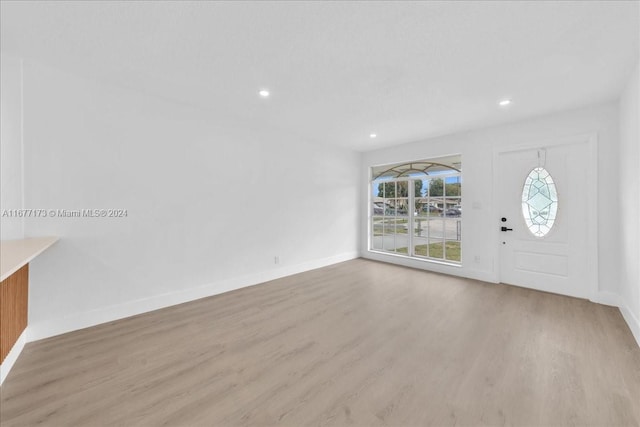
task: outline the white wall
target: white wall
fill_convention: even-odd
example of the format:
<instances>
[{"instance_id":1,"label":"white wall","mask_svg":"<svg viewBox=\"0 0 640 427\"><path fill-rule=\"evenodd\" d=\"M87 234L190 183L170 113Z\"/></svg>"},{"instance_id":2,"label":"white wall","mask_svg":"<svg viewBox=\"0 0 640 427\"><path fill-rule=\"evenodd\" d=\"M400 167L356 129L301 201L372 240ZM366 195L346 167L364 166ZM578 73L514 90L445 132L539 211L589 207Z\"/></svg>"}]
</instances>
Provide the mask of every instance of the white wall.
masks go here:
<instances>
[{"instance_id":1,"label":"white wall","mask_svg":"<svg viewBox=\"0 0 640 427\"><path fill-rule=\"evenodd\" d=\"M209 113L28 62L24 66L24 93L25 207L50 209L119 208L128 210L128 218L28 218L24 225L27 236L58 235L63 239L31 264L30 340L247 285L353 257L359 245L363 256L390 261L390 256L367 253L367 207L368 168L372 165L461 153L463 158L465 216L462 267L440 266L413 261L401 261L407 265L491 281L496 281L497 248L484 242L495 241L492 210L492 157L494 147L537 142L578 134L597 132L599 143L599 284L603 295L622 295L636 318L640 304L637 267L638 257L637 69L620 104L607 104L365 153L356 153L313 145L273 131L267 137L244 123L217 119ZM15 99L5 93L5 61L3 56L3 151L5 146L5 99ZM617 223L636 219L635 235L625 226L621 231ZM623 200L636 205L628 210L618 209ZM611 221L611 212L620 211L621 221ZM622 149L618 151L619 125L622 129ZM619 177L636 185L618 186ZM622 159L631 163L617 168ZM625 237L620 251L620 232ZM609 189L620 188L621 196ZM273 264L276 254L282 263ZM620 259L625 263L620 274Z\"/></svg>"},{"instance_id":2,"label":"white wall","mask_svg":"<svg viewBox=\"0 0 640 427\"><path fill-rule=\"evenodd\" d=\"M612 299L618 292L618 268L619 245L616 221L611 221L611 213L616 211L617 195L609 189L617 188L618 136L618 104L612 103L532 119L507 125L466 132L369 152L363 155L361 178L365 184L361 193L361 206L363 219L367 214L367 192L364 188L367 184L370 166L375 165L436 157L453 154L462 154L463 194L463 206L464 212L462 250L462 267L448 266L421 261L401 259L392 255L372 253L367 250L367 224L365 220L361 226L361 252L364 257L381 260L394 260L405 265L494 282L498 280L497 264L498 254L497 217L492 213L493 187L493 152L496 147L533 144L581 134L597 133L598 142L599 208L598 238L599 242L599 283L601 298L604 302L615 303Z\"/></svg>"},{"instance_id":3,"label":"white wall","mask_svg":"<svg viewBox=\"0 0 640 427\"><path fill-rule=\"evenodd\" d=\"M639 107L640 85L640 62L630 77L620 101L620 152L619 175L619 206L617 218L621 228L620 281L621 310L635 335L636 339L640 344L640 111Z\"/></svg>"},{"instance_id":4,"label":"white wall","mask_svg":"<svg viewBox=\"0 0 640 427\"><path fill-rule=\"evenodd\" d=\"M22 83L21 60L2 54L0 58L0 163L0 240L23 238L23 220L19 217L1 215L7 210L21 209L23 206L22 134L21 111L22 107L21 94Z\"/></svg>"},{"instance_id":5,"label":"white wall","mask_svg":"<svg viewBox=\"0 0 640 427\"><path fill-rule=\"evenodd\" d=\"M194 109L101 83L26 61L24 75L26 207L56 209L128 209L127 218L52 218L30 219L25 222L27 236L58 235L62 240L31 264L30 340L247 285L355 257L358 253L358 230L359 153L312 145L271 129L267 136L245 123L217 119L213 112ZM274 264L274 256L280 256L280 264Z\"/></svg>"}]
</instances>

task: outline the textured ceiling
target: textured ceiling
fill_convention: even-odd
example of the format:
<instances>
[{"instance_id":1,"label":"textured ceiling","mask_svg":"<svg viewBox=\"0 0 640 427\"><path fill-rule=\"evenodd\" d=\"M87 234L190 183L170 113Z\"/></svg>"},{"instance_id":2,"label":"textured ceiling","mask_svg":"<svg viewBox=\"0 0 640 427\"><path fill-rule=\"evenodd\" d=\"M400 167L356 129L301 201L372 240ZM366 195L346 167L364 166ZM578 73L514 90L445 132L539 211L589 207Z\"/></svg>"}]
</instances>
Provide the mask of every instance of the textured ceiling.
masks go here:
<instances>
[{"instance_id":1,"label":"textured ceiling","mask_svg":"<svg viewBox=\"0 0 640 427\"><path fill-rule=\"evenodd\" d=\"M459 131L503 123L565 109L616 99L639 57L639 2L281 2L1 2L1 52L38 60L74 72L201 109L214 120L239 122L265 132L362 151ZM513 97L514 105L505 109L495 105L500 98ZM266 86L273 93L269 99L259 99L256 92ZM373 131L379 136L375 140L368 137Z\"/></svg>"}]
</instances>

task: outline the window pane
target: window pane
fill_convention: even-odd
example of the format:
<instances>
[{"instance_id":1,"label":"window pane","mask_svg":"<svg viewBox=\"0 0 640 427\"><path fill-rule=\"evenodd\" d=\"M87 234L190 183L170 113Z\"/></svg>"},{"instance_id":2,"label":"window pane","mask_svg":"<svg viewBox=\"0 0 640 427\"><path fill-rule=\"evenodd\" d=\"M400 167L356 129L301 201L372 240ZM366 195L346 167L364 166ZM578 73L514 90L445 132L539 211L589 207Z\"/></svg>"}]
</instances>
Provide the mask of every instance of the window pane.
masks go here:
<instances>
[{"instance_id":1,"label":"window pane","mask_svg":"<svg viewBox=\"0 0 640 427\"><path fill-rule=\"evenodd\" d=\"M426 217L420 216L416 216L414 222L414 226L413 230L414 236L418 237L422 237L426 238L428 233L428 227L429 219Z\"/></svg>"},{"instance_id":2,"label":"window pane","mask_svg":"<svg viewBox=\"0 0 640 427\"><path fill-rule=\"evenodd\" d=\"M461 164L459 157L451 156L445 163L413 162L409 164L392 166L393 173L387 173L389 166L382 166L376 169L384 181L376 182L372 190L371 214L372 224L370 239L374 248L406 256L460 262L461 223L462 219L461 178L459 168ZM447 169L446 164L450 164L451 168ZM410 192L415 197L409 198Z\"/></svg>"},{"instance_id":3,"label":"window pane","mask_svg":"<svg viewBox=\"0 0 640 427\"><path fill-rule=\"evenodd\" d=\"M428 257L428 245L426 244L416 244L418 245L414 245L414 252L416 256L427 257Z\"/></svg>"},{"instance_id":4,"label":"window pane","mask_svg":"<svg viewBox=\"0 0 640 427\"><path fill-rule=\"evenodd\" d=\"M383 241L382 246L383 250L388 250L393 251L395 248L395 227L394 220L389 218L384 218L384 226Z\"/></svg>"},{"instance_id":5,"label":"window pane","mask_svg":"<svg viewBox=\"0 0 640 427\"><path fill-rule=\"evenodd\" d=\"M431 216L439 217L444 215L445 211L446 211L444 198L438 197L440 198L430 198L430 204L432 207L430 208Z\"/></svg>"},{"instance_id":6,"label":"window pane","mask_svg":"<svg viewBox=\"0 0 640 427\"><path fill-rule=\"evenodd\" d=\"M408 206L409 206L407 197L402 199L396 199L395 203L396 207L396 215L406 216L408 213Z\"/></svg>"},{"instance_id":7,"label":"window pane","mask_svg":"<svg viewBox=\"0 0 640 427\"><path fill-rule=\"evenodd\" d=\"M431 258L443 259L441 258L443 258L444 250L443 252L444 243L441 241L436 241L436 242L429 244L428 251L429 255L427 255Z\"/></svg>"},{"instance_id":8,"label":"window pane","mask_svg":"<svg viewBox=\"0 0 640 427\"><path fill-rule=\"evenodd\" d=\"M384 213L384 202L385 201L381 200L380 201L376 201L372 202L370 214L373 216L374 215L383 215Z\"/></svg>"},{"instance_id":9,"label":"window pane","mask_svg":"<svg viewBox=\"0 0 640 427\"><path fill-rule=\"evenodd\" d=\"M396 200L394 199L385 199L385 215L388 216L395 216L396 214Z\"/></svg>"},{"instance_id":10,"label":"window pane","mask_svg":"<svg viewBox=\"0 0 640 427\"><path fill-rule=\"evenodd\" d=\"M397 224L396 229L396 252L406 254L408 253L408 236L407 231L404 224Z\"/></svg>"},{"instance_id":11,"label":"window pane","mask_svg":"<svg viewBox=\"0 0 640 427\"><path fill-rule=\"evenodd\" d=\"M428 187L428 180L426 179L416 179L414 182L414 195L416 198L420 198L427 197Z\"/></svg>"},{"instance_id":12,"label":"window pane","mask_svg":"<svg viewBox=\"0 0 640 427\"><path fill-rule=\"evenodd\" d=\"M444 191L443 187L444 183L442 179L440 178L435 178L430 181L429 188L429 197L441 197L444 195L443 191Z\"/></svg>"},{"instance_id":13,"label":"window pane","mask_svg":"<svg viewBox=\"0 0 640 427\"><path fill-rule=\"evenodd\" d=\"M461 188L459 176L453 176L451 177L447 177L444 179L445 185L444 191L444 195L448 197L457 196L461 196Z\"/></svg>"},{"instance_id":14,"label":"window pane","mask_svg":"<svg viewBox=\"0 0 640 427\"><path fill-rule=\"evenodd\" d=\"M372 217L372 229L371 244L373 249L379 250L383 248L382 241L383 243L383 236L384 228L383 224L384 218L380 217Z\"/></svg>"},{"instance_id":15,"label":"window pane","mask_svg":"<svg viewBox=\"0 0 640 427\"><path fill-rule=\"evenodd\" d=\"M422 198L417 198L414 200L414 204L416 212L416 216L421 217L427 217L429 214L429 207L428 198L424 197Z\"/></svg>"},{"instance_id":16,"label":"window pane","mask_svg":"<svg viewBox=\"0 0 640 427\"><path fill-rule=\"evenodd\" d=\"M445 243L445 255L447 260L456 261L461 261L460 241L451 241L447 240Z\"/></svg>"},{"instance_id":17,"label":"window pane","mask_svg":"<svg viewBox=\"0 0 640 427\"><path fill-rule=\"evenodd\" d=\"M396 197L408 197L408 182L406 181L399 181L401 182L397 182L397 190Z\"/></svg>"},{"instance_id":18,"label":"window pane","mask_svg":"<svg viewBox=\"0 0 640 427\"><path fill-rule=\"evenodd\" d=\"M522 199L522 212L526 223L531 233L537 237L543 237L550 231L554 224L557 215L558 199L555 184L551 176L547 170L541 167L535 167L528 175L523 186Z\"/></svg>"},{"instance_id":19,"label":"window pane","mask_svg":"<svg viewBox=\"0 0 640 427\"><path fill-rule=\"evenodd\" d=\"M443 231L444 235L443 237L448 240L460 240L461 222L460 218L454 217L452 218L447 216L444 220L444 229Z\"/></svg>"},{"instance_id":20,"label":"window pane","mask_svg":"<svg viewBox=\"0 0 640 427\"><path fill-rule=\"evenodd\" d=\"M384 182L382 186L382 197L387 198L387 199L395 196L395 183L393 182Z\"/></svg>"}]
</instances>

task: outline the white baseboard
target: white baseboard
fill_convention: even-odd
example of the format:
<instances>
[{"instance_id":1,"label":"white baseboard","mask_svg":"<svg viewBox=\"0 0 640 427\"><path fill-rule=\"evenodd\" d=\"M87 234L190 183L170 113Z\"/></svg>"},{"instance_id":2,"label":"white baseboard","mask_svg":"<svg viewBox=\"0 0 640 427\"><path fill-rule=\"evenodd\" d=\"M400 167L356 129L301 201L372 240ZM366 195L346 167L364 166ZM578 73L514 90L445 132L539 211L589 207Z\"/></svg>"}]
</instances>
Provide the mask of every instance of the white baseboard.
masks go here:
<instances>
[{"instance_id":1,"label":"white baseboard","mask_svg":"<svg viewBox=\"0 0 640 427\"><path fill-rule=\"evenodd\" d=\"M85 312L77 313L61 318L30 324L28 328L27 342L38 340L116 320L183 303L266 282L272 280L353 259L358 257L359 253L355 251L330 257L315 260L240 277L233 278L197 287L150 297Z\"/></svg>"},{"instance_id":2,"label":"white baseboard","mask_svg":"<svg viewBox=\"0 0 640 427\"><path fill-rule=\"evenodd\" d=\"M461 277L493 283L499 283L495 272L466 268L456 265L449 264L436 261L431 261L423 260L379 252L369 251L361 251L360 257L371 260L390 263L417 269Z\"/></svg>"},{"instance_id":3,"label":"white baseboard","mask_svg":"<svg viewBox=\"0 0 640 427\"><path fill-rule=\"evenodd\" d=\"M590 299L593 302L611 306L618 307L625 321L629 327L639 347L640 347L640 320L637 318L618 294L610 292L598 292L594 297Z\"/></svg>"},{"instance_id":4,"label":"white baseboard","mask_svg":"<svg viewBox=\"0 0 640 427\"><path fill-rule=\"evenodd\" d=\"M0 365L0 385L3 383L9 372L15 363L18 357L22 351L27 341L28 332L27 327L22 333L17 340L4 360Z\"/></svg>"},{"instance_id":5,"label":"white baseboard","mask_svg":"<svg viewBox=\"0 0 640 427\"><path fill-rule=\"evenodd\" d=\"M596 303L610 306L619 307L622 305L619 295L615 293L611 292L599 291L591 298L589 300Z\"/></svg>"},{"instance_id":6,"label":"white baseboard","mask_svg":"<svg viewBox=\"0 0 640 427\"><path fill-rule=\"evenodd\" d=\"M640 321L628 307L626 304L622 304L619 308L621 312L623 317L628 325L639 347L640 347Z\"/></svg>"}]
</instances>

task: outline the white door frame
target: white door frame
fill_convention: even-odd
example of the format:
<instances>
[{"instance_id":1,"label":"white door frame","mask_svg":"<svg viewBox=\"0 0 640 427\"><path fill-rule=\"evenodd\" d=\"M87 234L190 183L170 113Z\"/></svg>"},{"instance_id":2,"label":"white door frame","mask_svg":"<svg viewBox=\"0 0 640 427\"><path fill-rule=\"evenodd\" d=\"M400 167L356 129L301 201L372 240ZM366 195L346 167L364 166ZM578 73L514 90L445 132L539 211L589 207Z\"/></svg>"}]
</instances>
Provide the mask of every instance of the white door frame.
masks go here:
<instances>
[{"instance_id":1,"label":"white door frame","mask_svg":"<svg viewBox=\"0 0 640 427\"><path fill-rule=\"evenodd\" d=\"M499 199L498 195L500 190L498 171L500 154L531 150L539 148L565 145L579 143L586 143L588 150L589 171L587 186L593 189L592 196L587 200L588 207L587 212L589 225L593 223L594 227L589 227L587 238L588 246L587 251L588 275L589 281L585 290L585 294L579 296L594 301L598 301L599 284L598 275L598 173L597 150L598 144L597 133L589 133L543 140L512 146L493 147L493 191L492 216L495 220L495 238L496 270L495 275L497 283L501 281L501 274L502 270L500 252L501 240L500 223L498 219L500 215Z\"/></svg>"}]
</instances>

